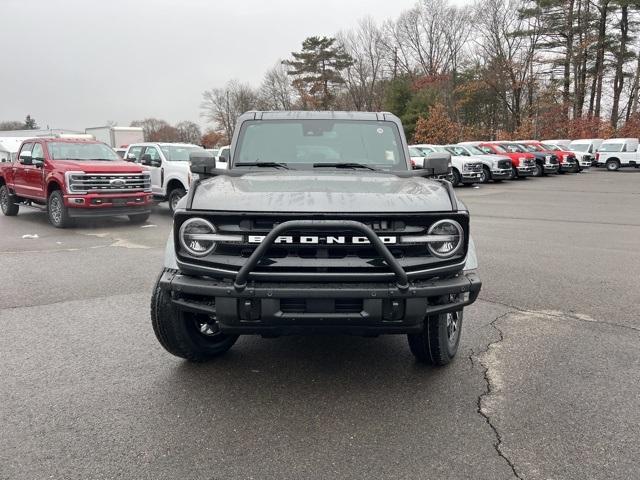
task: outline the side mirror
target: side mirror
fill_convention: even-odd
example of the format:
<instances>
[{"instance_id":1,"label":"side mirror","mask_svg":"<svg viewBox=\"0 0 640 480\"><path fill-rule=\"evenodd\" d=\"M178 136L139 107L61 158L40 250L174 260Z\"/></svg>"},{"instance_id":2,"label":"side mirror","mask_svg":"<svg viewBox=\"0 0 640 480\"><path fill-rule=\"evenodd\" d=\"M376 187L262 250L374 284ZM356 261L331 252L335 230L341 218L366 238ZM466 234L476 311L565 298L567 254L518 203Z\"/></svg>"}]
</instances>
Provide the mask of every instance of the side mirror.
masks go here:
<instances>
[{"instance_id":1,"label":"side mirror","mask_svg":"<svg viewBox=\"0 0 640 480\"><path fill-rule=\"evenodd\" d=\"M197 150L190 152L189 156L190 166L190 172L197 174L205 174L209 173L216 168L216 159L212 152L204 150Z\"/></svg>"},{"instance_id":2,"label":"side mirror","mask_svg":"<svg viewBox=\"0 0 640 480\"><path fill-rule=\"evenodd\" d=\"M125 160L131 162L135 162L137 160L135 155L132 153L130 153L126 155Z\"/></svg>"},{"instance_id":3,"label":"side mirror","mask_svg":"<svg viewBox=\"0 0 640 480\"><path fill-rule=\"evenodd\" d=\"M150 154L143 154L141 157L141 162L143 165L150 166L151 164L151 158Z\"/></svg>"},{"instance_id":4,"label":"side mirror","mask_svg":"<svg viewBox=\"0 0 640 480\"><path fill-rule=\"evenodd\" d=\"M149 161L149 165L153 167L159 167L163 164L162 163L160 159L152 159Z\"/></svg>"},{"instance_id":5,"label":"side mirror","mask_svg":"<svg viewBox=\"0 0 640 480\"><path fill-rule=\"evenodd\" d=\"M448 167L451 161L451 154L442 152L435 152L427 155L424 160L424 164L423 168L432 170L432 175L446 175L448 172Z\"/></svg>"},{"instance_id":6,"label":"side mirror","mask_svg":"<svg viewBox=\"0 0 640 480\"><path fill-rule=\"evenodd\" d=\"M21 164L26 165L31 165L33 164L32 157L32 152L30 151L21 151L20 154L19 160Z\"/></svg>"}]
</instances>

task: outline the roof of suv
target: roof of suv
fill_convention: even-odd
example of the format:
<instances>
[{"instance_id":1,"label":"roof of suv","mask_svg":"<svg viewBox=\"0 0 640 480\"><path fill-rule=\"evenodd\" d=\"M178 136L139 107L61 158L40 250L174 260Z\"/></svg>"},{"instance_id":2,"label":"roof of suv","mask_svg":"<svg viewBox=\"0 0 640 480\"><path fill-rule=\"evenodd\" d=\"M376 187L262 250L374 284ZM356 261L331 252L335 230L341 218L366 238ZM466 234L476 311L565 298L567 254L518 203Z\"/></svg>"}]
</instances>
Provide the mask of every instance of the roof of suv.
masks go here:
<instances>
[{"instance_id":1,"label":"roof of suv","mask_svg":"<svg viewBox=\"0 0 640 480\"><path fill-rule=\"evenodd\" d=\"M136 146L155 146L153 145L162 146L177 146L179 147L194 146L198 147L198 145L188 143L168 142L136 142L138 143L133 143L129 145L129 147Z\"/></svg>"},{"instance_id":2,"label":"roof of suv","mask_svg":"<svg viewBox=\"0 0 640 480\"><path fill-rule=\"evenodd\" d=\"M371 112L349 111L249 111L242 115L258 120L279 120L290 119L294 120L303 119L337 119L352 120L375 121L389 120L390 118L395 118L395 116L389 112Z\"/></svg>"}]
</instances>

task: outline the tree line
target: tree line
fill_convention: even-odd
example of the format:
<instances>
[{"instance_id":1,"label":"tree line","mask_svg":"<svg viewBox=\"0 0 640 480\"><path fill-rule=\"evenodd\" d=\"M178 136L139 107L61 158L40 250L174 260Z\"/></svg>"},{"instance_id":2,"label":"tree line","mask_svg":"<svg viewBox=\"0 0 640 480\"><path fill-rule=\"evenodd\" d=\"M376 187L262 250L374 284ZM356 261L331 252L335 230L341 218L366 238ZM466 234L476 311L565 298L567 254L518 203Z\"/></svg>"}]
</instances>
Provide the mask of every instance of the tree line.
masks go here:
<instances>
[{"instance_id":1,"label":"tree line","mask_svg":"<svg viewBox=\"0 0 640 480\"><path fill-rule=\"evenodd\" d=\"M30 130L35 130L39 128L39 127L35 119L27 114L24 121L0 121L0 131Z\"/></svg>"},{"instance_id":2,"label":"tree line","mask_svg":"<svg viewBox=\"0 0 640 480\"><path fill-rule=\"evenodd\" d=\"M304 40L300 51L291 53L289 58L279 60L266 72L258 88L233 78L225 86L204 91L201 107L202 115L226 141L231 137L237 116L248 110L318 109L391 111L402 119L408 138L412 141L444 143L468 139L553 138L607 137L617 135L640 137L639 91L640 45L636 36L640 22L640 2L624 0L479 0L472 6L458 7L445 0L421 0L412 8L380 24L366 17L351 30L339 32L333 37L310 37Z\"/></svg>"}]
</instances>

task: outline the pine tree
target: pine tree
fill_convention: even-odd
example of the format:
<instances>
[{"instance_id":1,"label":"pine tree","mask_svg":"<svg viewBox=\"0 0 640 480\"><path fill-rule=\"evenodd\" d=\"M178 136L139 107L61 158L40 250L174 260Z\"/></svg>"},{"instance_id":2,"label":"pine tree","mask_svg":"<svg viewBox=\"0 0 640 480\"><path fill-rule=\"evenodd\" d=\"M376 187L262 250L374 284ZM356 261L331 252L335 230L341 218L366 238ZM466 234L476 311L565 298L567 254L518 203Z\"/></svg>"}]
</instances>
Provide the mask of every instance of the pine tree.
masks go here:
<instances>
[{"instance_id":1,"label":"pine tree","mask_svg":"<svg viewBox=\"0 0 640 480\"><path fill-rule=\"evenodd\" d=\"M329 109L334 97L333 91L336 86L345 83L340 72L353 64L353 59L344 51L343 47L335 45L335 38L313 36L305 39L302 45L302 52L292 52L293 59L283 61L290 69L287 73L295 78L292 83L300 93L302 99L310 98L315 99L322 109Z\"/></svg>"},{"instance_id":2,"label":"pine tree","mask_svg":"<svg viewBox=\"0 0 640 480\"><path fill-rule=\"evenodd\" d=\"M27 115L25 119L24 128L28 130L33 130L38 129L38 124L37 126L36 120L29 115Z\"/></svg>"}]
</instances>

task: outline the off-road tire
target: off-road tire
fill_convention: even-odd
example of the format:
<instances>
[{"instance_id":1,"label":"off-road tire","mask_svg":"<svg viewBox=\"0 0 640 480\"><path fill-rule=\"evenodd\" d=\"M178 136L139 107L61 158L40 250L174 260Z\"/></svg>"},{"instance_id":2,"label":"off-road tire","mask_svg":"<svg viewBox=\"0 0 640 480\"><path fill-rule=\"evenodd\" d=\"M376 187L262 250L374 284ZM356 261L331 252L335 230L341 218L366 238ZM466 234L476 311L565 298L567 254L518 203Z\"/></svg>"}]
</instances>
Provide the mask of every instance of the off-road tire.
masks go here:
<instances>
[{"instance_id":1,"label":"off-road tire","mask_svg":"<svg viewBox=\"0 0 640 480\"><path fill-rule=\"evenodd\" d=\"M606 165L606 169L609 171L617 171L620 167L620 162L617 160L607 160Z\"/></svg>"},{"instance_id":2,"label":"off-road tire","mask_svg":"<svg viewBox=\"0 0 640 480\"><path fill-rule=\"evenodd\" d=\"M163 270L157 279L151 301L151 319L154 332L159 342L169 353L192 362L203 362L223 354L231 348L238 339L238 335L229 335L218 333L211 337L206 336L198 331L196 325L198 315L182 313L172 304L170 292L159 287L159 281L162 275L167 270Z\"/></svg>"},{"instance_id":3,"label":"off-road tire","mask_svg":"<svg viewBox=\"0 0 640 480\"><path fill-rule=\"evenodd\" d=\"M424 331L418 334L408 334L408 340L409 346L412 353L419 362L439 366L447 365L456 356L462 330L463 316L463 309L451 314L439 314L428 316L425 320ZM448 315L457 315L456 329L455 338L450 339L448 327L447 323Z\"/></svg>"},{"instance_id":4,"label":"off-road tire","mask_svg":"<svg viewBox=\"0 0 640 480\"><path fill-rule=\"evenodd\" d=\"M47 213L49 221L55 228L67 228L73 225L73 220L69 215L69 209L64 205L64 201L62 193L60 190L54 190L49 196L47 202Z\"/></svg>"},{"instance_id":5,"label":"off-road tire","mask_svg":"<svg viewBox=\"0 0 640 480\"><path fill-rule=\"evenodd\" d=\"M479 182L478 183L484 184L488 183L491 179L491 173L489 169L485 164L482 169L482 171Z\"/></svg>"},{"instance_id":6,"label":"off-road tire","mask_svg":"<svg viewBox=\"0 0 640 480\"><path fill-rule=\"evenodd\" d=\"M8 188L5 183L5 185L0 186L0 206L2 213L6 216L14 216L18 214L19 210L19 206L14 201L13 195L11 195Z\"/></svg>"},{"instance_id":7,"label":"off-road tire","mask_svg":"<svg viewBox=\"0 0 640 480\"><path fill-rule=\"evenodd\" d=\"M176 187L170 191L167 198L170 210L173 213L177 204L180 199L186 195L185 189L181 187Z\"/></svg>"},{"instance_id":8,"label":"off-road tire","mask_svg":"<svg viewBox=\"0 0 640 480\"><path fill-rule=\"evenodd\" d=\"M452 169L451 178L451 183L453 187L457 187L461 185L462 182L461 175L457 170L458 169Z\"/></svg>"},{"instance_id":9,"label":"off-road tire","mask_svg":"<svg viewBox=\"0 0 640 480\"><path fill-rule=\"evenodd\" d=\"M149 218L150 217L150 213L144 213L142 214L138 214L128 215L128 217L131 223L138 224L146 222Z\"/></svg>"}]
</instances>

